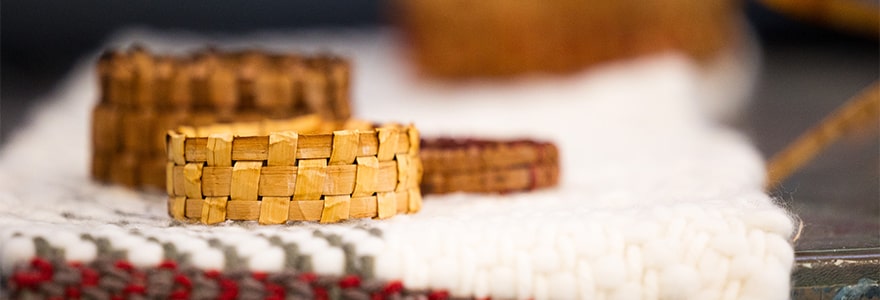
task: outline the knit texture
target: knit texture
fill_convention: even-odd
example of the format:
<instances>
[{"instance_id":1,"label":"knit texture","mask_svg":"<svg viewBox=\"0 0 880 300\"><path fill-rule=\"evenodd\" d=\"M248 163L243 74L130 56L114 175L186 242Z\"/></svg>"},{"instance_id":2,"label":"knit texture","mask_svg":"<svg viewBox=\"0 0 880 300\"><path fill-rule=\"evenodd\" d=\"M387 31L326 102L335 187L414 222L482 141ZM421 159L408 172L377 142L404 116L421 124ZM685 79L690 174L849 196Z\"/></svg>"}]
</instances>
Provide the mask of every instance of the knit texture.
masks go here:
<instances>
[{"instance_id":1,"label":"knit texture","mask_svg":"<svg viewBox=\"0 0 880 300\"><path fill-rule=\"evenodd\" d=\"M455 297L543 299L786 299L794 253L789 238L794 226L786 212L762 191L764 172L762 158L742 134L715 124L700 107L716 99L706 99L704 71L683 57L671 54L603 66L571 77L557 78L533 77L514 82L424 83L411 73L398 52L391 32L334 32L260 35L237 39L209 40L202 37L129 32L112 40L109 45L124 45L137 40L160 52L194 49L208 43L234 48L253 46L309 52L327 49L354 58L354 116L375 121L414 122L425 137L451 135L496 138L532 138L553 141L560 147L561 186L533 192L502 195L454 194L424 197L422 212L386 220L365 220L326 225L304 222L262 227L253 222L227 222L217 226L187 225L169 219L161 192L141 193L89 181L89 112L97 98L94 56L84 59L0 152L0 265L6 283L16 266L29 263L34 256L52 256L63 261L89 263L114 255L140 268L155 268L168 259L202 271L243 270L276 273L293 271L340 277L353 273L371 280L399 281L410 290L441 290Z\"/></svg>"}]
</instances>

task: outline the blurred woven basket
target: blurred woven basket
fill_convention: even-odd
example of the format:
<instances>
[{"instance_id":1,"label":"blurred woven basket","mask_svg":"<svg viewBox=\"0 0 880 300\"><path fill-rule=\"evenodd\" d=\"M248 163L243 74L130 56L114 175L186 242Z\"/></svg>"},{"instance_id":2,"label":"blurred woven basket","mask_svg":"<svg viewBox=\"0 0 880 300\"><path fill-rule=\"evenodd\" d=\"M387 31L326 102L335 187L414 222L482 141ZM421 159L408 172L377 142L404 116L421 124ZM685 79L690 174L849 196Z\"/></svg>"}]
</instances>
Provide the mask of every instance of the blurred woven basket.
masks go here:
<instances>
[{"instance_id":1,"label":"blurred woven basket","mask_svg":"<svg viewBox=\"0 0 880 300\"><path fill-rule=\"evenodd\" d=\"M164 183L165 131L184 125L203 125L219 122L258 120L266 118L285 118L314 113L330 119L343 120L350 116L349 94L350 67L348 61L338 57L326 55L306 57L293 54L279 54L256 51L224 52L209 49L183 56L170 56L156 55L141 47L133 47L126 51L108 51L99 59L97 66L100 88L100 99L93 111L92 143L93 147L92 176L98 180L133 187L162 187Z\"/></svg>"},{"instance_id":2,"label":"blurred woven basket","mask_svg":"<svg viewBox=\"0 0 880 300\"><path fill-rule=\"evenodd\" d=\"M603 62L670 50L681 51L697 59L707 59L730 43L740 28L738 21L741 17L741 2L728 0L690 1L678 0L644 1L591 1L569 0L529 1L490 0L479 1L457 0L397 0L395 4L394 16L403 31L411 56L422 73L439 78L506 77L529 72L568 73Z\"/></svg>"}]
</instances>

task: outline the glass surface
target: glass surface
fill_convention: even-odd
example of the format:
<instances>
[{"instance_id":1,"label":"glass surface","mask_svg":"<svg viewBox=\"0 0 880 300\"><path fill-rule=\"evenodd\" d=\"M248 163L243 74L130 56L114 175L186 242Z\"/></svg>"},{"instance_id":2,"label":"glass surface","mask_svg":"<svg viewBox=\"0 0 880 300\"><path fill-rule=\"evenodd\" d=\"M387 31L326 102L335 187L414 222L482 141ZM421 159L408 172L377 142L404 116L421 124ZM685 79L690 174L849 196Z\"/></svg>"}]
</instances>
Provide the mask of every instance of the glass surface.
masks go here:
<instances>
[{"instance_id":1,"label":"glass surface","mask_svg":"<svg viewBox=\"0 0 880 300\"><path fill-rule=\"evenodd\" d=\"M792 274L792 298L797 299L828 299L836 295L840 288L855 284L862 278L878 278L880 261L880 125L875 124L873 129L842 139L821 153L813 161L769 192L803 220L803 229L795 245L795 267ZM802 133L880 77L880 54L877 41L842 38L829 41L809 40L764 44L763 70L752 103L742 121L743 129L748 132L763 155L768 158L782 149Z\"/></svg>"}]
</instances>

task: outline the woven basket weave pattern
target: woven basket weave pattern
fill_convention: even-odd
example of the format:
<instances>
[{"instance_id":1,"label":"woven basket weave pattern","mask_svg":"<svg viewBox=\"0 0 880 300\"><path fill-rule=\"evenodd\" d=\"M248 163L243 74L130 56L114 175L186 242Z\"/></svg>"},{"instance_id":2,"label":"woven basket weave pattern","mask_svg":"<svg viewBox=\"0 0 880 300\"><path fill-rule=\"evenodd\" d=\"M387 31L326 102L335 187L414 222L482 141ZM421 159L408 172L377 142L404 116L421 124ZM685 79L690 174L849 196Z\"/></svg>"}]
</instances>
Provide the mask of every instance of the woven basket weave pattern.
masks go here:
<instances>
[{"instance_id":1,"label":"woven basket weave pattern","mask_svg":"<svg viewBox=\"0 0 880 300\"><path fill-rule=\"evenodd\" d=\"M228 220L256 220L263 224L277 224L289 221L317 221L331 223L353 218L387 218L399 213L413 213L421 208L420 182L422 169L419 157L419 136L416 128L392 125L369 130L347 130L335 131L331 134L298 134L289 130L258 136L234 136L230 133L217 133L199 138L193 130L185 130L168 133L167 191L169 195L169 214L177 220L197 220L208 225Z\"/></svg>"},{"instance_id":2,"label":"woven basket weave pattern","mask_svg":"<svg viewBox=\"0 0 880 300\"><path fill-rule=\"evenodd\" d=\"M135 47L127 51L108 52L98 61L97 66L101 94L99 102L93 110L93 143L92 175L95 179L130 186L162 187L165 164L164 153L165 132L183 125L198 126L222 122L254 121L269 118L287 118L313 113L328 119L343 120L350 116L349 93L350 66L347 60L331 56L319 56L305 57L292 54L275 54L256 51L228 52L205 50L185 56L163 56L152 54L144 49Z\"/></svg>"},{"instance_id":3,"label":"woven basket weave pattern","mask_svg":"<svg viewBox=\"0 0 880 300\"><path fill-rule=\"evenodd\" d=\"M554 144L529 141L494 141L438 139L422 141L421 154L424 166L424 177L421 185L424 193L476 192L483 193L524 191L557 185L559 178L558 151Z\"/></svg>"}]
</instances>

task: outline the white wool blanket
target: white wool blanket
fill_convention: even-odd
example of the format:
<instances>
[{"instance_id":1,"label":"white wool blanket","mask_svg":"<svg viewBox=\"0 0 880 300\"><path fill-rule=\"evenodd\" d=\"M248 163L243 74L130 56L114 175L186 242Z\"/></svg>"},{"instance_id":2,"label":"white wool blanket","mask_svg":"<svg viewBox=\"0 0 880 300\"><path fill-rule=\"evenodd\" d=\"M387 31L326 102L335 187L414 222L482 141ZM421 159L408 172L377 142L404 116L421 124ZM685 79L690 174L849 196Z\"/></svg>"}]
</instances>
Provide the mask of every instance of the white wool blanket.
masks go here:
<instances>
[{"instance_id":1,"label":"white wool blanket","mask_svg":"<svg viewBox=\"0 0 880 300\"><path fill-rule=\"evenodd\" d=\"M605 65L567 77L533 76L508 82L429 83L414 76L390 31L359 31L259 34L235 39L131 31L113 38L106 46L126 46L135 40L158 52L182 53L210 43L228 49L253 47L309 53L326 50L354 58L353 91L355 114L360 118L378 121L414 122L425 136L518 137L553 141L559 146L563 176L559 187L534 192L503 195L456 194L424 197L423 211L386 220L361 220L332 225L293 223L282 226L259 226L254 223L230 222L215 227L198 225L170 226L163 196L99 184L90 180L90 110L98 99L93 65L97 52L80 63L0 151L0 268L7 275L12 265L35 255L32 237L44 237L69 260L88 261L96 259L95 246L79 238L82 233L111 239L115 248L126 250L127 259L140 266L152 266L160 262L162 249L143 237L147 236L176 245L179 251L192 253L192 263L201 268L224 268L224 257L204 241L215 237L234 246L250 270L277 271L284 266L278 246L257 241L268 234L299 243L301 252L311 256L316 272L333 275L344 272L341 251L306 233L314 229L335 233L355 245L357 256L373 257L372 271L378 279L401 280L407 288L447 289L453 296L536 299L787 299L793 258L791 218L762 189L765 171L761 157L743 134L716 124L705 108L707 103L727 103L744 79L737 70L699 67L683 56L668 54ZM379 236L365 235L362 227L382 230Z\"/></svg>"}]
</instances>

